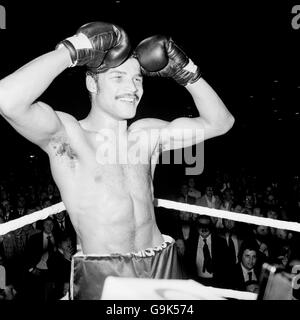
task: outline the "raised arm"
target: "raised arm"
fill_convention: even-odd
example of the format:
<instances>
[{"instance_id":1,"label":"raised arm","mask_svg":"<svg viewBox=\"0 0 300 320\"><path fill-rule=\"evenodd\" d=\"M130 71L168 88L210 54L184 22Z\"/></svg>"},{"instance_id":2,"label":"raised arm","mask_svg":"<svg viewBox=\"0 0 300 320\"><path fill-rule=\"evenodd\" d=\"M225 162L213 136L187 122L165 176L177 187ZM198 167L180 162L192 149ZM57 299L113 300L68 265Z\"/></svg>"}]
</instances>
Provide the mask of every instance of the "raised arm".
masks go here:
<instances>
[{"instance_id":1,"label":"raised arm","mask_svg":"<svg viewBox=\"0 0 300 320\"><path fill-rule=\"evenodd\" d=\"M71 63L70 56L68 50L62 47L58 50L53 51L41 56L27 64L10 75L0 81L0 110L1 114L18 132L31 141L43 147L51 135L63 129L62 124L56 114L51 107L41 102L35 102L38 97L44 92L56 76L68 67Z\"/></svg>"},{"instance_id":2,"label":"raised arm","mask_svg":"<svg viewBox=\"0 0 300 320\"><path fill-rule=\"evenodd\" d=\"M184 86L192 96L199 112L199 116L194 118L178 118L170 122L166 122L161 131L161 141L164 146L164 150L180 145L182 145L182 139L185 147L198 143L205 139L208 139L226 133L232 126L234 122L233 117L217 94L205 80L201 76L200 70L172 40L160 35L145 39L136 47L136 54L141 66L143 74L147 76L157 76L173 78L177 83ZM170 144L170 139L174 139L174 143ZM196 130L201 133L197 135ZM178 140L178 145L175 141Z\"/></svg>"},{"instance_id":3,"label":"raised arm","mask_svg":"<svg viewBox=\"0 0 300 320\"><path fill-rule=\"evenodd\" d=\"M50 106L42 102L35 102L39 97L48 87L55 78L68 67L78 65L87 65L89 72L97 72L119 64L126 58L130 48L126 33L120 28L108 23L94 22L85 25L79 28L76 35L65 40L53 51L43 55L32 61L0 81L0 113L19 133L29 140L43 148L46 147L52 136L60 132L64 132L64 127L56 113Z\"/></svg>"}]
</instances>

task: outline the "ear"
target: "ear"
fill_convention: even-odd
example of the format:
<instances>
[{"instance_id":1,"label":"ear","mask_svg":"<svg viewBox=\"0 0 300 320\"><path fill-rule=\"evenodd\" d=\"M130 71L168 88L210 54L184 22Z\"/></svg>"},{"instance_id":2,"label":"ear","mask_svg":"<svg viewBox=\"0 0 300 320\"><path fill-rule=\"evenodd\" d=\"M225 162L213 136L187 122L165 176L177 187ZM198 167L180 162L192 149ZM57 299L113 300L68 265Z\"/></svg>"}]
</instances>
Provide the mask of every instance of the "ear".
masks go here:
<instances>
[{"instance_id":1,"label":"ear","mask_svg":"<svg viewBox=\"0 0 300 320\"><path fill-rule=\"evenodd\" d=\"M88 90L90 93L94 93L96 94L98 92L97 83L95 79L90 75L87 74L86 77L86 86Z\"/></svg>"}]
</instances>

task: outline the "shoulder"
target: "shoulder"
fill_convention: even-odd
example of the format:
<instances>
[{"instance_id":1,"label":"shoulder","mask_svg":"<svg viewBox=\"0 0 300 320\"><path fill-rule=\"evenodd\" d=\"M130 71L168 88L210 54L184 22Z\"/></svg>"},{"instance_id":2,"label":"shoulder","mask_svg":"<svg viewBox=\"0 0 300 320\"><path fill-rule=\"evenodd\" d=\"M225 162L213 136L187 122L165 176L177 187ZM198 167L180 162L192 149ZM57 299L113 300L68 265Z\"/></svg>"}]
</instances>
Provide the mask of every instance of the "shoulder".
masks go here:
<instances>
[{"instance_id":1,"label":"shoulder","mask_svg":"<svg viewBox=\"0 0 300 320\"><path fill-rule=\"evenodd\" d=\"M57 115L61 121L65 126L71 125L75 125L79 126L79 121L73 116L67 113L59 111L55 111Z\"/></svg>"},{"instance_id":2,"label":"shoulder","mask_svg":"<svg viewBox=\"0 0 300 320\"><path fill-rule=\"evenodd\" d=\"M161 152L161 147L160 143L158 143L160 140L161 130L163 130L167 126L169 122L162 120L154 118L145 118L136 121L131 124L128 129L129 134L133 137L139 136L141 138L139 139L144 139L149 143L150 141L150 146L151 152L156 149L157 153L154 154L156 155L160 153L158 152Z\"/></svg>"},{"instance_id":3,"label":"shoulder","mask_svg":"<svg viewBox=\"0 0 300 320\"><path fill-rule=\"evenodd\" d=\"M155 129L160 130L166 127L169 123L168 121L160 120L162 119L150 118L145 118L136 121L131 124L129 128L130 131L147 130Z\"/></svg>"}]
</instances>

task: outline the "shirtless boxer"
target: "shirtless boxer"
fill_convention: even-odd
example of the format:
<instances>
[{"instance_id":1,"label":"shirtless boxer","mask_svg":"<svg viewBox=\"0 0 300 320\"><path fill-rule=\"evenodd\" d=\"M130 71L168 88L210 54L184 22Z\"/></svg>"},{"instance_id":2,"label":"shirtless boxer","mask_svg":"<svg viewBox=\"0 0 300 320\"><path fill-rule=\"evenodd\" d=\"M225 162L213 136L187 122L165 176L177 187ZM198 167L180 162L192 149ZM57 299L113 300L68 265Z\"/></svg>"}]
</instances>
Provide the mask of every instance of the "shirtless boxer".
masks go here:
<instances>
[{"instance_id":1,"label":"shirtless boxer","mask_svg":"<svg viewBox=\"0 0 300 320\"><path fill-rule=\"evenodd\" d=\"M232 127L234 119L214 90L202 78L199 70L172 40L162 36L156 36L143 40L132 53L127 35L120 27L108 23L94 22L82 26L75 35L61 42L56 49L37 58L0 81L0 110L3 117L23 136L40 147L48 154L53 177L60 191L61 196L78 236L84 256L95 255L119 254L123 257L130 253L139 253L150 248L156 248L159 252L170 243L165 241L156 224L154 213L152 181L156 159L159 152L170 148L170 138L176 142L177 137L172 135L174 130L199 129L204 130L204 140L223 134ZM192 96L200 116L196 118L180 118L170 122L150 118L135 121L127 128L127 120L135 116L138 104L143 94L143 75L168 77L172 78L185 87ZM51 106L37 100L57 76L67 68L76 65L87 66L86 85L91 97L91 110L85 119L78 121L72 115L54 110ZM102 161L105 155L100 152L103 141L103 129L108 129L119 137L116 141L110 143L109 148L118 154L124 146L119 140L128 142L127 152L130 158L131 135L148 134L155 129L158 133L151 145L140 150L148 159L147 163L106 163ZM171 277L167 275L157 276L151 271L142 271L135 276L158 277ZM186 137L185 146L200 142L194 136ZM89 279L84 286L88 286Z\"/></svg>"}]
</instances>

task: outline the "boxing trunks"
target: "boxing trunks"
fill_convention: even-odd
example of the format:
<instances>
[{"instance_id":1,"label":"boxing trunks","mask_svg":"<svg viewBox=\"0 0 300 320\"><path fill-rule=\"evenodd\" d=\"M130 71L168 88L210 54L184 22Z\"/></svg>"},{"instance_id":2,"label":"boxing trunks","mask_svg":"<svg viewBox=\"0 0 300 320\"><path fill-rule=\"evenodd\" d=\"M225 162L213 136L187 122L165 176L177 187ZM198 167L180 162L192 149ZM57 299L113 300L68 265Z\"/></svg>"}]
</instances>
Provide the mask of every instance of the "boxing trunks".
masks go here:
<instances>
[{"instance_id":1,"label":"boxing trunks","mask_svg":"<svg viewBox=\"0 0 300 320\"><path fill-rule=\"evenodd\" d=\"M100 300L101 298L104 282L107 276L124 277L162 279L186 279L178 254L175 241L171 237L163 235L165 241L160 246L139 251L140 252L125 254L95 255L85 255L78 253L72 257L72 264L70 290L70 300Z\"/></svg>"}]
</instances>

